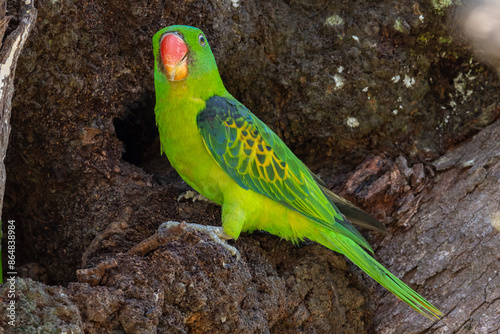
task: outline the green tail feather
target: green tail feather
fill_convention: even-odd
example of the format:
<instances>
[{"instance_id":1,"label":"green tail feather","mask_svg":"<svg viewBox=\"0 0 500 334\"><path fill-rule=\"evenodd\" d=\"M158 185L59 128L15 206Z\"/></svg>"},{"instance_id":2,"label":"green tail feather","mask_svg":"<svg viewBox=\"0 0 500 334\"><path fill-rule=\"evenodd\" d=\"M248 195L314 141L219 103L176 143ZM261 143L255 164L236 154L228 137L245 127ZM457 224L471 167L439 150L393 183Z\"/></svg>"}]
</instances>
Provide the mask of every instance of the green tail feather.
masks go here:
<instances>
[{"instance_id":1,"label":"green tail feather","mask_svg":"<svg viewBox=\"0 0 500 334\"><path fill-rule=\"evenodd\" d=\"M442 317L442 312L435 307L385 268L353 241L341 235L333 235L325 231L318 230L328 243L319 242L325 246L336 251L342 253L375 280L391 292L418 312L427 317L434 320Z\"/></svg>"}]
</instances>

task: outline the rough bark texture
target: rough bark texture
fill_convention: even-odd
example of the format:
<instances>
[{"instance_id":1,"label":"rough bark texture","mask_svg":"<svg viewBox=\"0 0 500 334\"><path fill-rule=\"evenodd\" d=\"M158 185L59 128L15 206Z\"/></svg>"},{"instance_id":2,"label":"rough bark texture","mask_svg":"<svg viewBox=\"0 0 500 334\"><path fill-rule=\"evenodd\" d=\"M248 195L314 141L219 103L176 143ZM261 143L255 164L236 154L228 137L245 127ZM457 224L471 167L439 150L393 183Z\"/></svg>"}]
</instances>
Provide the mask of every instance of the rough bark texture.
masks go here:
<instances>
[{"instance_id":1,"label":"rough bark texture","mask_svg":"<svg viewBox=\"0 0 500 334\"><path fill-rule=\"evenodd\" d=\"M89 269L79 275L80 282L69 284L67 288L47 286L30 280L18 279L18 330L35 334L42 323L49 334L57 329L71 333L109 333L116 329L128 333L249 333L283 332L294 333L312 332L327 333L366 333L372 315L365 296L368 292L358 277L346 274L347 266L345 260L317 245L297 249L292 245L264 235L236 244L245 257L238 263L216 245L206 241L203 236L187 233L180 235L173 241L144 257L122 254L98 259L100 268ZM0 325L10 333L16 332L0 316ZM1 304L0 311L6 315L6 304ZM7 300L7 288L3 288L2 297Z\"/></svg>"},{"instance_id":2,"label":"rough bark texture","mask_svg":"<svg viewBox=\"0 0 500 334\"><path fill-rule=\"evenodd\" d=\"M376 252L382 262L413 286L420 287L418 291L432 299L444 311L445 317L439 322L433 324L413 313L407 313L404 305L395 301L391 295L382 298L376 312L374 329L376 333L498 333L500 329L500 260L499 256L500 238L500 122L498 121L479 133L466 143L454 149L433 163L437 173L436 177L414 201L418 206L401 228L390 232L380 243Z\"/></svg>"},{"instance_id":3,"label":"rough bark texture","mask_svg":"<svg viewBox=\"0 0 500 334\"><path fill-rule=\"evenodd\" d=\"M8 177L3 218L16 220L19 232L17 241L20 273L37 281L19 278L19 326L30 334L43 325L55 324L69 332L108 333L115 330L130 333L179 332L220 333L343 333L386 332L493 331L498 301L498 234L490 227L498 222L498 147L498 123L482 130L500 115L497 97L499 81L494 71L476 61L459 29L459 7L450 1L334 1L214 1L42 0L37 3L39 18L19 61L13 110L11 143L7 158ZM175 200L186 187L159 152L153 114L154 104L151 37L157 30L172 23L198 26L207 33L227 89L274 129L300 157L332 187L388 224L388 236L368 235L381 261L448 315L434 325L377 286L342 258L318 245L305 244L301 249L267 234L244 235L234 243L244 257L236 264L226 251L198 233L177 231L164 245L141 256L128 253L131 248L154 234L161 222L171 220L220 225L220 209L212 204ZM432 162L454 145L475 134L474 138L445 155L454 163ZM13 330L0 315L0 325L7 333Z\"/></svg>"}]
</instances>

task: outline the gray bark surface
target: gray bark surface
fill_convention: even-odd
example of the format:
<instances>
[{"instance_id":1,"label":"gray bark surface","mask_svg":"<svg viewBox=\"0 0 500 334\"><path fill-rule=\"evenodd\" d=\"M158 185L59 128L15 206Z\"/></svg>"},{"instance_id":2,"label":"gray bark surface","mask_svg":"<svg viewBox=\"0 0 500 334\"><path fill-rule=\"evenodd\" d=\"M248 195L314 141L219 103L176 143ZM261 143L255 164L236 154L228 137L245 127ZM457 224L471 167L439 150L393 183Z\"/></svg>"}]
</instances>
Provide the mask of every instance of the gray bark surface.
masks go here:
<instances>
[{"instance_id":1,"label":"gray bark surface","mask_svg":"<svg viewBox=\"0 0 500 334\"><path fill-rule=\"evenodd\" d=\"M389 295L381 298L374 321L375 333L497 333L500 329L500 232L500 123L498 121L476 135L469 141L455 148L434 162L437 173L431 184L420 194L416 202L420 204L416 212L402 229L389 234L379 244L377 254L388 267L413 286L418 287L417 291L426 296L432 296L431 300L444 311L445 317L434 325L415 314L406 312L406 306L397 302Z\"/></svg>"},{"instance_id":2,"label":"gray bark surface","mask_svg":"<svg viewBox=\"0 0 500 334\"><path fill-rule=\"evenodd\" d=\"M19 271L19 328L33 334L40 328L78 333L186 333L375 333L489 332L498 330L498 232L492 228L498 225L498 126L500 82L494 70L476 59L460 28L460 6L450 1L308 1L249 1L39 0L37 22L19 58L12 109L12 131L6 162L8 175L2 216L18 223L17 248ZM265 233L244 234L233 244L243 256L238 264L225 250L200 233L178 231L146 253L128 253L156 233L159 224L170 220L219 226L221 209L212 204L176 199L188 187L160 154L153 113L154 103L151 36L160 28L174 23L200 27L207 35L227 89L273 129L330 187L387 224L388 235L366 234L380 262L447 314L437 323L430 322L386 292L343 257L315 244L296 246ZM0 308L0 327L9 333L15 330L7 326ZM19 11L9 3L11 13Z\"/></svg>"}]
</instances>

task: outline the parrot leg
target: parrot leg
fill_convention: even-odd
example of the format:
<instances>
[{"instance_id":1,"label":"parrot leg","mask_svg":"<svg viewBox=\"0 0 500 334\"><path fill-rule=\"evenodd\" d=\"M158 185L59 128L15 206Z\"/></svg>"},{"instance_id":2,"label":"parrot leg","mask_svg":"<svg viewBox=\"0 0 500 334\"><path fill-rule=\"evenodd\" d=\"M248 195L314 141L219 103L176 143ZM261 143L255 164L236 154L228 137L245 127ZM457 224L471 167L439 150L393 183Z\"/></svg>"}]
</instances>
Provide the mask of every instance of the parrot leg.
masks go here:
<instances>
[{"instance_id":1,"label":"parrot leg","mask_svg":"<svg viewBox=\"0 0 500 334\"><path fill-rule=\"evenodd\" d=\"M189 190L185 192L178 196L177 200L178 202L183 199L192 199L193 204L194 203L197 201L203 201L211 203L215 203L213 202L197 192L192 190Z\"/></svg>"},{"instance_id":2,"label":"parrot leg","mask_svg":"<svg viewBox=\"0 0 500 334\"><path fill-rule=\"evenodd\" d=\"M208 226L190 223L184 223L187 230L194 230L203 233L207 234L213 242L219 244L231 253L231 255L236 256L237 261L241 260L241 256L238 250L234 247L228 244L225 240L230 240L234 238L225 233L223 227L215 226ZM173 221L162 223L158 229L158 233L163 234L169 229L179 225L181 223Z\"/></svg>"}]
</instances>

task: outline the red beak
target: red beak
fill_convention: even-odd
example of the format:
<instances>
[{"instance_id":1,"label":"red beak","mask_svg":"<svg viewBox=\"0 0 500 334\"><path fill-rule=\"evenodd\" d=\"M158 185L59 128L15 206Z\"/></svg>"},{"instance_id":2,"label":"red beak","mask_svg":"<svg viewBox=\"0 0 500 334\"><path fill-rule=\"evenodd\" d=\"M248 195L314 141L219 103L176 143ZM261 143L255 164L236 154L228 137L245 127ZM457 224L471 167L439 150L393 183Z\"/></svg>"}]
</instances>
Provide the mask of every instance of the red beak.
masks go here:
<instances>
[{"instance_id":1,"label":"red beak","mask_svg":"<svg viewBox=\"0 0 500 334\"><path fill-rule=\"evenodd\" d=\"M170 81L176 81L184 79L188 75L187 58L188 49L186 44L180 36L174 33L169 33L163 37L160 43L160 52L162 63L165 69L167 77Z\"/></svg>"}]
</instances>

